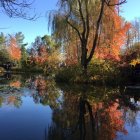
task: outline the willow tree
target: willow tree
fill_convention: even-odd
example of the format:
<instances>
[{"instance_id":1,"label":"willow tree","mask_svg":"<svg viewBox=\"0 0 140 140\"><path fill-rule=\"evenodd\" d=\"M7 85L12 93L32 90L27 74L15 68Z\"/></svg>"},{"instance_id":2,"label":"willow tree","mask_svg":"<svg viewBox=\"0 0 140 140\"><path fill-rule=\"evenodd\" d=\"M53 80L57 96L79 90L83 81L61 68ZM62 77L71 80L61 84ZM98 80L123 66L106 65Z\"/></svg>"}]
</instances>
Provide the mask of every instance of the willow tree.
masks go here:
<instances>
[{"instance_id":1,"label":"willow tree","mask_svg":"<svg viewBox=\"0 0 140 140\"><path fill-rule=\"evenodd\" d=\"M50 14L49 26L51 22L52 32L58 35L56 36L60 38L65 42L65 38L69 39L69 38L74 36L75 35L79 38L81 51L81 64L85 72L86 70L87 72L87 67L91 60L95 52L99 38L101 30L101 25L103 17L105 16L104 13L105 8L115 7L122 4L126 2L126 0L78 0L59 0L59 7L58 11L56 11ZM92 46L90 50L88 50L88 47L89 37L91 42L92 40ZM91 36L89 35L92 35L92 39L91 41Z\"/></svg>"}]
</instances>

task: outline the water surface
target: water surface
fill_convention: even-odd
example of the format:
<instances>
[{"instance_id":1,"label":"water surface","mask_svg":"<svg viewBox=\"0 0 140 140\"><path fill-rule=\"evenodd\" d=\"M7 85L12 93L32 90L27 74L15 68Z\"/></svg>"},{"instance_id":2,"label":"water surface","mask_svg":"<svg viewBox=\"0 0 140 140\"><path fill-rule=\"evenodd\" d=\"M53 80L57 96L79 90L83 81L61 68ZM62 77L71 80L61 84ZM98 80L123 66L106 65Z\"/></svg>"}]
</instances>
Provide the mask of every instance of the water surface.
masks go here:
<instances>
[{"instance_id":1,"label":"water surface","mask_svg":"<svg viewBox=\"0 0 140 140\"><path fill-rule=\"evenodd\" d=\"M121 92L119 88L103 87L92 86L82 85L77 86L75 85L57 85L54 81L47 78L41 75L11 75L7 77L3 76L0 77L0 140L67 140L133 140L139 140L140 134L140 107L139 96L135 94L127 94Z\"/></svg>"}]
</instances>

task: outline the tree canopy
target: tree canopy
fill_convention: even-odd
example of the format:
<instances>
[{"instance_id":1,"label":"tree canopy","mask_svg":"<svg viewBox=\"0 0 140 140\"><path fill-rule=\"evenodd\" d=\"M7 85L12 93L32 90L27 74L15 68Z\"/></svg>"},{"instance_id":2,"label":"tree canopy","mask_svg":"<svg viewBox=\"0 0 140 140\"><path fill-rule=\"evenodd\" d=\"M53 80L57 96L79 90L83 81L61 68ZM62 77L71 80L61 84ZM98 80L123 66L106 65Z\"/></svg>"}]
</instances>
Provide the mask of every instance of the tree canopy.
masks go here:
<instances>
[{"instance_id":1,"label":"tree canopy","mask_svg":"<svg viewBox=\"0 0 140 140\"><path fill-rule=\"evenodd\" d=\"M116 0L76 0L78 1L72 0L59 0L59 10L50 14L49 19L50 17L49 24L50 25L51 25L53 34L56 34L57 38L60 38L64 43L65 39L66 41L71 40L75 35L75 39L76 37L80 43L81 57L81 63L82 67L86 70L88 65L92 58L95 53L95 49L97 48L99 40L99 38L103 28L104 19L110 16L110 21L112 21L112 26L114 26L113 21L114 21L112 16L111 18L112 13L116 12L117 6L118 6L126 2L126 0L120 0L122 1ZM90 41L91 47L90 51L88 48L89 44L89 43ZM106 15L106 11L108 11L108 15ZM107 33L108 32L104 33L107 34Z\"/></svg>"}]
</instances>

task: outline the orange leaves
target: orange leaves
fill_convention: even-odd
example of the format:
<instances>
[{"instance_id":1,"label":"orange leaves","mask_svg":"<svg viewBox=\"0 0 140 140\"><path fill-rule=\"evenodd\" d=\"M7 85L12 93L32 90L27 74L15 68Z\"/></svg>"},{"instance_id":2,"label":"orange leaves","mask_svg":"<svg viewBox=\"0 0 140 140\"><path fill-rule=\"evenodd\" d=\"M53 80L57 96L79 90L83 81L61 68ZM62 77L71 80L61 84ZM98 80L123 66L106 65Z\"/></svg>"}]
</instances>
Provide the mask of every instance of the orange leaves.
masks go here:
<instances>
[{"instance_id":1,"label":"orange leaves","mask_svg":"<svg viewBox=\"0 0 140 140\"><path fill-rule=\"evenodd\" d=\"M120 61L120 51L123 46L126 42L127 38L127 31L131 28L131 24L126 22L119 16L117 12L119 12L114 8L115 9L110 9L106 8L105 13L105 18L103 19L102 28L103 28L101 33L100 38L99 44L96 50L96 56L97 58L114 60L116 61ZM113 12L109 11L112 10L113 10Z\"/></svg>"},{"instance_id":2,"label":"orange leaves","mask_svg":"<svg viewBox=\"0 0 140 140\"><path fill-rule=\"evenodd\" d=\"M13 36L12 38L11 36L9 46L7 50L8 50L9 56L10 54L11 59L19 61L21 57L21 51L18 45L17 44L16 40Z\"/></svg>"},{"instance_id":3,"label":"orange leaves","mask_svg":"<svg viewBox=\"0 0 140 140\"><path fill-rule=\"evenodd\" d=\"M109 103L109 106L102 102L96 103L94 103L93 110L93 112L98 114L98 117L96 117L96 121L99 122L100 122L100 126L99 130L100 128L99 136L101 140L102 140L102 138L110 140L115 139L117 132L121 132L125 134L127 134L127 130L124 127L123 112L122 112L118 109L119 105L118 100L117 98L116 101L111 103L110 105Z\"/></svg>"},{"instance_id":4,"label":"orange leaves","mask_svg":"<svg viewBox=\"0 0 140 140\"><path fill-rule=\"evenodd\" d=\"M105 6L104 15L102 19L102 23L100 26L99 33L99 37L97 45L95 50L95 54L96 58L103 59L111 60L116 61L120 61L120 52L122 47L123 47L127 40L127 31L131 28L131 24L126 22L119 16L117 7L112 6L112 7ZM72 34L71 40L72 41L68 43L68 46L66 52L66 64L70 65L71 64L77 64L79 60L80 61L82 49L81 48L81 43L79 38ZM90 54L91 50L93 46L93 42L95 37L96 26L92 28L93 24L90 24L89 38L87 42L87 59ZM111 2L118 3L118 0L114 0ZM93 16L94 17L90 17L90 18L95 20L97 18ZM97 11L95 12L98 12L98 9L96 9ZM91 21L90 21L91 23L93 22Z\"/></svg>"},{"instance_id":5,"label":"orange leaves","mask_svg":"<svg viewBox=\"0 0 140 140\"><path fill-rule=\"evenodd\" d=\"M12 87L20 88L21 86L21 82L19 81L13 81L15 82L11 82L10 85Z\"/></svg>"}]
</instances>

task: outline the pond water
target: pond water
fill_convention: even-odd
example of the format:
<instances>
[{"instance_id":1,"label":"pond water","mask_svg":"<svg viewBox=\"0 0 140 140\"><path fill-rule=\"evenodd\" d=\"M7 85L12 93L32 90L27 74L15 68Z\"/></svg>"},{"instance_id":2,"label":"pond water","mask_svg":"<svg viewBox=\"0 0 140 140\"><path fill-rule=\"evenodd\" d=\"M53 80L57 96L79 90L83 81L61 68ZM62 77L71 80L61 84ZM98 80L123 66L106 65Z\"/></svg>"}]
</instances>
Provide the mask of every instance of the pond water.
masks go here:
<instances>
[{"instance_id":1,"label":"pond water","mask_svg":"<svg viewBox=\"0 0 140 140\"><path fill-rule=\"evenodd\" d=\"M139 97L135 95L120 93L120 88L100 87L94 86L90 87L82 85L77 86L75 85L58 85L52 80L48 78L41 75L1 75L0 78L0 140L133 140L139 140L140 134L140 106Z\"/></svg>"}]
</instances>

